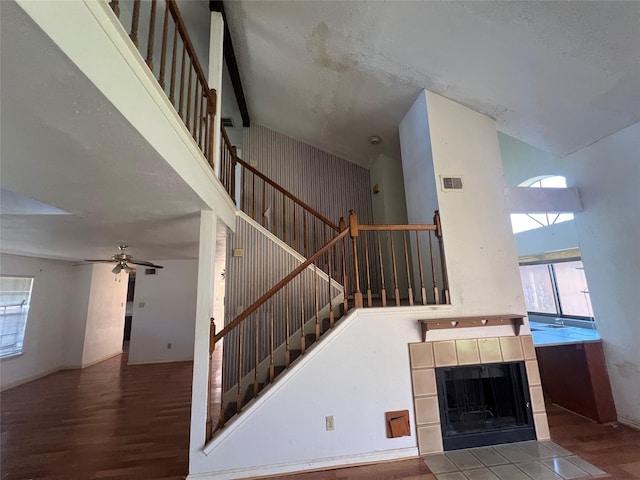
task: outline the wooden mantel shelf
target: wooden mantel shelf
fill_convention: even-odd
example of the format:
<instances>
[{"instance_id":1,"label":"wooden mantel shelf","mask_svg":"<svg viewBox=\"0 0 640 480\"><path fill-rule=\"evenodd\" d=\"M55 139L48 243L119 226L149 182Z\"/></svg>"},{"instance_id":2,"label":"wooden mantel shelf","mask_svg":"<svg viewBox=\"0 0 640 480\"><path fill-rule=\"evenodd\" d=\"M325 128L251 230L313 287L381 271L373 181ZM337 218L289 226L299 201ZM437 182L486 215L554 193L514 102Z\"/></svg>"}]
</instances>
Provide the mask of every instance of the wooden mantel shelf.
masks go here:
<instances>
[{"instance_id":1,"label":"wooden mantel shelf","mask_svg":"<svg viewBox=\"0 0 640 480\"><path fill-rule=\"evenodd\" d=\"M505 325L512 325L515 336L519 336L520 328L524 324L524 319L523 315L509 314L507 315L479 316L469 317L456 317L441 319L421 319L417 321L421 323L423 341L426 341L427 330L475 327Z\"/></svg>"}]
</instances>

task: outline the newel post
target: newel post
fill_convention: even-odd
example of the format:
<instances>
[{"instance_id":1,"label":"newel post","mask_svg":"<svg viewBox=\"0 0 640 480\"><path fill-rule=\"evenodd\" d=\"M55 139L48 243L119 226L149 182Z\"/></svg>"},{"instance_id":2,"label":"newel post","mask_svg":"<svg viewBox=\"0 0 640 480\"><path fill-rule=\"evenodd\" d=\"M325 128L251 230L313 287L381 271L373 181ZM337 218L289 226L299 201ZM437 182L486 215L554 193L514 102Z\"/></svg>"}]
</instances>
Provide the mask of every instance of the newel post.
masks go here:
<instances>
[{"instance_id":1,"label":"newel post","mask_svg":"<svg viewBox=\"0 0 640 480\"><path fill-rule=\"evenodd\" d=\"M212 357L215 350L215 345L216 327L214 318L210 317L209 348L208 375L207 404L207 410L206 433L206 440L209 441L212 437L213 432L212 415L212 397L211 393L212 389Z\"/></svg>"},{"instance_id":2,"label":"newel post","mask_svg":"<svg viewBox=\"0 0 640 480\"><path fill-rule=\"evenodd\" d=\"M358 220L356 214L352 209L349 214L349 225L352 247L354 270L354 308L363 308L363 296L360 288L359 269L357 250L358 224Z\"/></svg>"}]
</instances>

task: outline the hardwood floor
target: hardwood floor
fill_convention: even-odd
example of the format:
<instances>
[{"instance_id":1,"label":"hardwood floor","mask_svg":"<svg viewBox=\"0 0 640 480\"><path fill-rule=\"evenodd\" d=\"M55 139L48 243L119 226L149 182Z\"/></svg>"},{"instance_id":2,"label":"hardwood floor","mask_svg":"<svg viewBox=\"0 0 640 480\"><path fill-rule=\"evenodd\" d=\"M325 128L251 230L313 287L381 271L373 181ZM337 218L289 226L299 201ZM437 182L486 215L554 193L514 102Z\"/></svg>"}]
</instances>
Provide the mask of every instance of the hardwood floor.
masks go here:
<instances>
[{"instance_id":1,"label":"hardwood floor","mask_svg":"<svg viewBox=\"0 0 640 480\"><path fill-rule=\"evenodd\" d=\"M127 366L125 354L83 370L62 371L4 392L0 395L1 411L0 480L48 479L53 480L111 479L118 480L177 480L185 478L188 468L188 451L192 366L190 362L135 366ZM620 480L640 479L640 432L623 426L599 425L549 404L548 413L552 437L554 441ZM269 477L275 480L435 480L421 458L409 460L275 477ZM214 386L214 401L219 402L219 387ZM219 367L219 359L215 359L214 366Z\"/></svg>"},{"instance_id":2,"label":"hardwood floor","mask_svg":"<svg viewBox=\"0 0 640 480\"><path fill-rule=\"evenodd\" d=\"M123 354L82 370L62 371L1 393L1 448L0 479L5 480L46 479L51 480L124 479L139 480L152 479L173 480L184 479L187 473L192 370L192 362L133 366L126 366L127 355Z\"/></svg>"}]
</instances>

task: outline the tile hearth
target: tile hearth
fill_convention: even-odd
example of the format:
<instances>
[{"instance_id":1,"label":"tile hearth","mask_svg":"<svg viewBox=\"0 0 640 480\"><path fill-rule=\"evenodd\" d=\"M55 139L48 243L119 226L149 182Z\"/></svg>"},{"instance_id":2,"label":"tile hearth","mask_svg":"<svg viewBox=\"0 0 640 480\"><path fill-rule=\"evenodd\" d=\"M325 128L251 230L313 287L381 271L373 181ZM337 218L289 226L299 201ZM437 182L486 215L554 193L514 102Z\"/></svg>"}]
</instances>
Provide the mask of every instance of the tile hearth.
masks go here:
<instances>
[{"instance_id":1,"label":"tile hearth","mask_svg":"<svg viewBox=\"0 0 640 480\"><path fill-rule=\"evenodd\" d=\"M529 441L523 442L439 453L423 457L426 464L438 480L555 480L601 478L612 478L605 472L590 464L569 451L550 441Z\"/></svg>"}]
</instances>

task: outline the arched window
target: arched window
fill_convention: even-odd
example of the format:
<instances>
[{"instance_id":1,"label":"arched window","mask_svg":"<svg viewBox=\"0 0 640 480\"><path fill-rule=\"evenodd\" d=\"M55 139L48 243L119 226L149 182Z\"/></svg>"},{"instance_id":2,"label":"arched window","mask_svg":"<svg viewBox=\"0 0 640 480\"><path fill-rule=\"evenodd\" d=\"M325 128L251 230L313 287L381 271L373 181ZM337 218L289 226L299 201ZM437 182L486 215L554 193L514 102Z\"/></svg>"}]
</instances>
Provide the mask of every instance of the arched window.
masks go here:
<instances>
[{"instance_id":1,"label":"arched window","mask_svg":"<svg viewBox=\"0 0 640 480\"><path fill-rule=\"evenodd\" d=\"M571 213L558 213L548 212L550 213L511 214L512 229L514 234L572 220L575 216ZM539 176L528 180L520 184L521 187L542 188L567 188L565 176Z\"/></svg>"}]
</instances>

